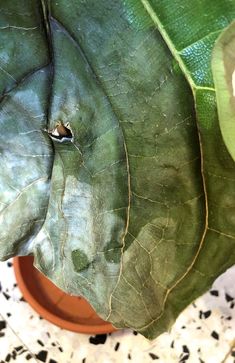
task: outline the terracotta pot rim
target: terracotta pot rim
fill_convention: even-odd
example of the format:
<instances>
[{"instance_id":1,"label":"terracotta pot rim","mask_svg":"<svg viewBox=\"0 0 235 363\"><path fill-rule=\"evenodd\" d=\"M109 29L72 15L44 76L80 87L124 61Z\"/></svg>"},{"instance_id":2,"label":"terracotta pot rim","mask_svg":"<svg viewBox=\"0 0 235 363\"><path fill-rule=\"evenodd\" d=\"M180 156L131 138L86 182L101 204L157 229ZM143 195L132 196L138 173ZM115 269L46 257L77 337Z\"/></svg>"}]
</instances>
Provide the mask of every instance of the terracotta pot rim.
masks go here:
<instances>
[{"instance_id":1,"label":"terracotta pot rim","mask_svg":"<svg viewBox=\"0 0 235 363\"><path fill-rule=\"evenodd\" d=\"M16 279L19 287L25 299L40 316L63 329L69 330L74 332L86 334L104 334L113 332L117 330L112 325L112 324L104 321L104 324L100 325L85 325L69 321L62 318L48 310L44 306L39 303L33 295L25 282L24 278L21 272L21 257L14 257L13 261L13 265Z\"/></svg>"}]
</instances>

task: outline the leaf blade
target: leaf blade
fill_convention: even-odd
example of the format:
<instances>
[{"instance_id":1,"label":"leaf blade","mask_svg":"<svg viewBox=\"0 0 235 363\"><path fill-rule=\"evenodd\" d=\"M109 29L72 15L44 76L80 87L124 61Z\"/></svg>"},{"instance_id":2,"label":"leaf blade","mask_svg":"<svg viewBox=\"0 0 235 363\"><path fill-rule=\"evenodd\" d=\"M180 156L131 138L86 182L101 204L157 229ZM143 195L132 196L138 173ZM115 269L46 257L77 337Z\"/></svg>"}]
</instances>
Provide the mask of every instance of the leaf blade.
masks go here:
<instances>
[{"instance_id":1,"label":"leaf blade","mask_svg":"<svg viewBox=\"0 0 235 363\"><path fill-rule=\"evenodd\" d=\"M235 61L233 54L235 47L235 36L234 38L235 26L233 22L221 35L217 41L213 52L212 63L212 67L216 91L220 127L224 141L233 160L235 160L235 149L234 145L235 129L234 93L234 81L233 83Z\"/></svg>"}]
</instances>

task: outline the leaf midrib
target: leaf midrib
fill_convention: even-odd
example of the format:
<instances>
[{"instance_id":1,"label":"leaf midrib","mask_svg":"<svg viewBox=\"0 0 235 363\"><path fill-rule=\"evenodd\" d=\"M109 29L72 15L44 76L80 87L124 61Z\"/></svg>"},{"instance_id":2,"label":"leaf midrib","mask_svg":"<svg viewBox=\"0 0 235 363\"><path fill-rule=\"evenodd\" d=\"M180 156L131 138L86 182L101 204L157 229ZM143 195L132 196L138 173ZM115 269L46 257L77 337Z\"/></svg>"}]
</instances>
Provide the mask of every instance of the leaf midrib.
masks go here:
<instances>
[{"instance_id":1,"label":"leaf midrib","mask_svg":"<svg viewBox=\"0 0 235 363\"><path fill-rule=\"evenodd\" d=\"M186 65L183 61L178 50L176 48L174 44L165 29L162 23L152 7L148 0L140 0L147 13L148 13L152 20L155 25L156 25L158 30L162 36L165 42L172 54L175 59L178 63L181 69L191 88L194 96L197 90L204 90L216 92L215 91L214 87L199 86L196 84L190 75L190 73Z\"/></svg>"},{"instance_id":2,"label":"leaf midrib","mask_svg":"<svg viewBox=\"0 0 235 363\"><path fill-rule=\"evenodd\" d=\"M154 10L148 0L140 0L143 6L149 15L156 26L161 35L173 56L180 66L181 70L184 75L190 86L195 100L196 98L196 91L199 90L211 91L215 91L215 88L207 87L197 86L191 76L189 71L187 67L180 56L180 54L176 48L174 44ZM167 301L169 295L184 278L189 274L193 267L198 257L202 247L204 243L205 237L208 230L208 200L204 170L204 161L202 144L200 130L197 123L198 133L198 137L200 149L201 159L201 174L204 193L205 199L205 225L199 244L198 249L192 261L181 277L177 280L173 286L167 290L164 300L162 308L162 312L152 321L141 328L140 330L145 330L158 320L163 316L165 311L164 308Z\"/></svg>"}]
</instances>

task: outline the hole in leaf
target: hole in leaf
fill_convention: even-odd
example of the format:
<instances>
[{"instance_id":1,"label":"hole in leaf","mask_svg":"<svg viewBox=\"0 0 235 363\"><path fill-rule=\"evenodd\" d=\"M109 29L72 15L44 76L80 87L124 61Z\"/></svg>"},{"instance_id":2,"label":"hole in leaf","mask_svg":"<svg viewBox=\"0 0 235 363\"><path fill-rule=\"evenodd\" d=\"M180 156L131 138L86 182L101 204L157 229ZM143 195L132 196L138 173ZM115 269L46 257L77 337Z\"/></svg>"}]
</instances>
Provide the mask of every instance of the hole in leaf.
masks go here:
<instances>
[{"instance_id":1,"label":"hole in leaf","mask_svg":"<svg viewBox=\"0 0 235 363\"><path fill-rule=\"evenodd\" d=\"M62 123L60 123L56 125L56 126L53 130L49 130L48 133L50 137L60 142L67 141L72 141L73 136L72 132L68 123L65 125Z\"/></svg>"}]
</instances>

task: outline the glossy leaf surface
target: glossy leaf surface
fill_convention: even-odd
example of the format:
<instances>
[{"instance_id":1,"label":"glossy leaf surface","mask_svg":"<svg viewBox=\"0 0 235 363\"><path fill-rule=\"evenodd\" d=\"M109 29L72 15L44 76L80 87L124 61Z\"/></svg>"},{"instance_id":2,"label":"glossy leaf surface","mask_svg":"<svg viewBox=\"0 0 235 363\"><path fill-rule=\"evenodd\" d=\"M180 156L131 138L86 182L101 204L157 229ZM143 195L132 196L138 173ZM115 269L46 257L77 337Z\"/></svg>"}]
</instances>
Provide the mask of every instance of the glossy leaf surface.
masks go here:
<instances>
[{"instance_id":1,"label":"glossy leaf surface","mask_svg":"<svg viewBox=\"0 0 235 363\"><path fill-rule=\"evenodd\" d=\"M235 138L235 54L235 23L233 22L221 35L217 41L214 49L212 67L217 97L218 110L220 126L224 141L233 160L235 160L235 146L234 142Z\"/></svg>"}]
</instances>

